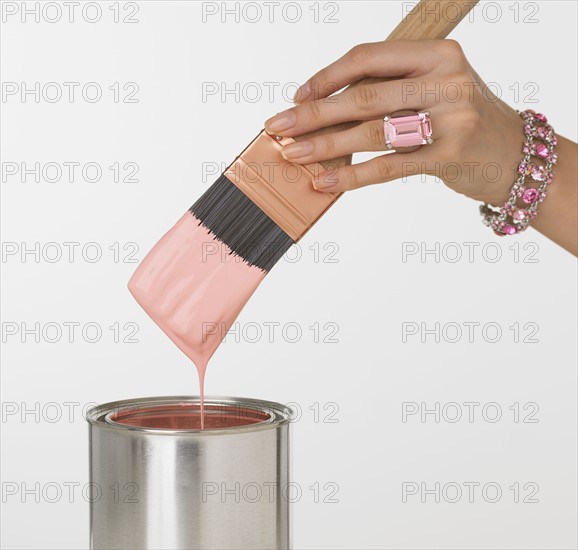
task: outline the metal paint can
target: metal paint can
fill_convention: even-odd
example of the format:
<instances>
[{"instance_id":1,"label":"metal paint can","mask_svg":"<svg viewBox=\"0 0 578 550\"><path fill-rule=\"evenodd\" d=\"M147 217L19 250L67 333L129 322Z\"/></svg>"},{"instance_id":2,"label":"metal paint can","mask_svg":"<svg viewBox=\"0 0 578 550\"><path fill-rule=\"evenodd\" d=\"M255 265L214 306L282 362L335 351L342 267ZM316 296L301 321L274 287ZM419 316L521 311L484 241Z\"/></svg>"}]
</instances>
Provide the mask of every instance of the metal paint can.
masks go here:
<instances>
[{"instance_id":1,"label":"metal paint can","mask_svg":"<svg viewBox=\"0 0 578 550\"><path fill-rule=\"evenodd\" d=\"M233 397L210 397L205 399L205 429L200 430L200 402L198 397L175 396L133 399L100 405L88 411L90 442L90 532L91 548L97 550L156 549L237 549L287 549L291 547L290 500L287 496L290 485L290 428L293 410L275 402Z\"/></svg>"}]
</instances>

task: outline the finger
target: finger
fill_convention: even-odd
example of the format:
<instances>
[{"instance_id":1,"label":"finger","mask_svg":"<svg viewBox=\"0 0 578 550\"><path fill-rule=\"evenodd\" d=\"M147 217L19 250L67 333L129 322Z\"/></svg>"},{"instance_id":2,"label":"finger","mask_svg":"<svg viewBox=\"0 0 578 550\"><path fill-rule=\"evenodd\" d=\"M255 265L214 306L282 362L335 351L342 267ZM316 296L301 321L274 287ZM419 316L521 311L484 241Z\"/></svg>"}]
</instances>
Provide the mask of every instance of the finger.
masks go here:
<instances>
[{"instance_id":1,"label":"finger","mask_svg":"<svg viewBox=\"0 0 578 550\"><path fill-rule=\"evenodd\" d=\"M459 50L454 41L448 40L396 40L398 41L369 43L357 45L342 57L315 74L295 92L294 101L298 104L327 97L346 86L367 77L413 77L424 75L438 65L441 59L447 58L450 49Z\"/></svg>"},{"instance_id":2,"label":"finger","mask_svg":"<svg viewBox=\"0 0 578 550\"><path fill-rule=\"evenodd\" d=\"M292 162L304 164L332 159L362 151L386 151L386 146L383 120L379 119L362 123L355 127L347 130L320 135L286 145L282 150L283 157Z\"/></svg>"},{"instance_id":3,"label":"finger","mask_svg":"<svg viewBox=\"0 0 578 550\"><path fill-rule=\"evenodd\" d=\"M321 173L314 180L314 187L320 192L343 192L373 184L386 182L423 173L433 173L433 167L436 161L436 146L423 146L417 151L406 154L393 153L380 156L365 162L351 165Z\"/></svg>"},{"instance_id":4,"label":"finger","mask_svg":"<svg viewBox=\"0 0 578 550\"><path fill-rule=\"evenodd\" d=\"M427 87L427 82L395 80L386 82L374 82L351 88L330 98L303 103L279 113L265 122L265 128L269 133L288 137L296 136L347 121L367 120L400 110L424 110L430 107L428 97L423 94L407 94L408 86Z\"/></svg>"}]
</instances>

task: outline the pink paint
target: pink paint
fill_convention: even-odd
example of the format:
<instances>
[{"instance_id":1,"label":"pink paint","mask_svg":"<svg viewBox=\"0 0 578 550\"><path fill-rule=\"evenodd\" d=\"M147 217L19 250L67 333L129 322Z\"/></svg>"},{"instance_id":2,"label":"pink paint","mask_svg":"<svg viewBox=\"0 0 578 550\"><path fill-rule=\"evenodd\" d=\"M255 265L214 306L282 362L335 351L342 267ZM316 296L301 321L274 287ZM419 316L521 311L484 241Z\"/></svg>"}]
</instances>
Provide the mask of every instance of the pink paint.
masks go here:
<instances>
[{"instance_id":1,"label":"pink paint","mask_svg":"<svg viewBox=\"0 0 578 550\"><path fill-rule=\"evenodd\" d=\"M118 423L147 428L178 430L221 429L240 427L267 421L271 419L271 415L266 412L237 406L215 405L208 404L202 414L198 404L182 403L179 405L160 405L119 412L112 415L111 420Z\"/></svg>"},{"instance_id":2,"label":"pink paint","mask_svg":"<svg viewBox=\"0 0 578 550\"><path fill-rule=\"evenodd\" d=\"M258 268L250 266L212 235L191 213L187 212L160 240L146 256L128 283L129 290L140 305L153 320L167 335L196 365L199 377L201 408L201 428L204 428L204 381L207 364L236 318L267 273Z\"/></svg>"}]
</instances>

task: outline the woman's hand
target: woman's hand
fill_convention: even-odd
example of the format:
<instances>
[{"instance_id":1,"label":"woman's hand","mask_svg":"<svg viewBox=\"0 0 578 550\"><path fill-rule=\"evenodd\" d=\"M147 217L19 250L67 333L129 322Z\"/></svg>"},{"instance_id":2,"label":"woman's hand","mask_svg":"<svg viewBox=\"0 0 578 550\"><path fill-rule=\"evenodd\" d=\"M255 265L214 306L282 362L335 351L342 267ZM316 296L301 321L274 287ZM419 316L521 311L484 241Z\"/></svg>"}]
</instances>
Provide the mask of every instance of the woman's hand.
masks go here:
<instances>
[{"instance_id":1,"label":"woman's hand","mask_svg":"<svg viewBox=\"0 0 578 550\"><path fill-rule=\"evenodd\" d=\"M320 192L346 191L371 184L385 182L420 173L435 175L456 191L477 200L500 206L504 203L515 177L515 169L522 156L523 122L516 112L496 97L483 83L468 62L459 44L452 40L426 40L422 41L397 41L362 44L314 75L297 92L295 98L298 105L278 114L267 121L265 127L269 133L298 138L298 142L284 147L283 156L292 162L304 164L328 160L363 151L386 151L383 119L385 115L430 111L434 144L383 155L366 162L327 170L320 175L315 185ZM336 94L335 92L367 77L371 78ZM341 123L349 123L345 130L327 128ZM317 135L298 137L312 132Z\"/></svg>"}]
</instances>

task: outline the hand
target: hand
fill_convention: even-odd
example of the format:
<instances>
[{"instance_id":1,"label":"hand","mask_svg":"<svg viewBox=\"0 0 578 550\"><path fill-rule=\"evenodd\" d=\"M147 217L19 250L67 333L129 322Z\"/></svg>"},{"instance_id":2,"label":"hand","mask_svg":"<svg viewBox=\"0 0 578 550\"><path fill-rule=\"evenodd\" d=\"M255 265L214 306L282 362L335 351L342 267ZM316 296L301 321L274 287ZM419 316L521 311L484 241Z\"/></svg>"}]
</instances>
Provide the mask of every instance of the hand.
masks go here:
<instances>
[{"instance_id":1,"label":"hand","mask_svg":"<svg viewBox=\"0 0 578 550\"><path fill-rule=\"evenodd\" d=\"M299 141L284 147L283 156L292 162L304 164L328 160L363 151L386 151L383 121L384 115L431 111L434 144L389 153L358 164L343 167L344 162L320 174L314 186L321 192L340 192L420 173L435 175L456 191L474 199L500 206L507 200L509 190L516 177L515 169L522 156L523 122L516 112L493 94L470 66L459 44L452 40L426 40L381 42L358 45L341 58L312 76L297 92L295 98L298 105L276 115L264 124L270 134L293 137ZM367 77L371 78L335 94L347 86Z\"/></svg>"}]
</instances>

